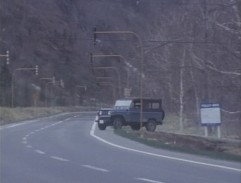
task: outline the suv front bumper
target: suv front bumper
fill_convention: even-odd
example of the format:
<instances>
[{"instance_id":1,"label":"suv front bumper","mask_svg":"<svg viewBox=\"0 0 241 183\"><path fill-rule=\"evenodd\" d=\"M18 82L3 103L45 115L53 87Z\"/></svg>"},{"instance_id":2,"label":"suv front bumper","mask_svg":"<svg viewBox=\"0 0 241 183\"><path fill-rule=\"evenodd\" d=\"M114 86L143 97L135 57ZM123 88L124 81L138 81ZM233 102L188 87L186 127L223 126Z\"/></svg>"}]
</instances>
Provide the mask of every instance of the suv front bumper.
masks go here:
<instances>
[{"instance_id":1,"label":"suv front bumper","mask_svg":"<svg viewBox=\"0 0 241 183\"><path fill-rule=\"evenodd\" d=\"M106 124L104 125L109 126L111 123L110 116L96 116L95 121L96 122L100 124Z\"/></svg>"}]
</instances>

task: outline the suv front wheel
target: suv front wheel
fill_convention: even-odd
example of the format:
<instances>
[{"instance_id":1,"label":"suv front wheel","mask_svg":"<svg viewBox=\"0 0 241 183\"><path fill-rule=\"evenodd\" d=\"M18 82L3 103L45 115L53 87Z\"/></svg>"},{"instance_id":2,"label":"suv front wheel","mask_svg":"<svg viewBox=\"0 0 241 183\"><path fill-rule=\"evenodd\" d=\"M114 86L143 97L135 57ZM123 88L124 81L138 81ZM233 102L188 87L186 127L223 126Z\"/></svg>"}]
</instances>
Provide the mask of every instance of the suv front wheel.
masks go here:
<instances>
[{"instance_id":1,"label":"suv front wheel","mask_svg":"<svg viewBox=\"0 0 241 183\"><path fill-rule=\"evenodd\" d=\"M148 120L147 124L145 126L147 131L154 132L156 128L156 124L157 125L155 120Z\"/></svg>"},{"instance_id":2,"label":"suv front wheel","mask_svg":"<svg viewBox=\"0 0 241 183\"><path fill-rule=\"evenodd\" d=\"M106 125L104 124L102 124L98 123L98 126L99 130L105 130L106 129Z\"/></svg>"},{"instance_id":3,"label":"suv front wheel","mask_svg":"<svg viewBox=\"0 0 241 183\"><path fill-rule=\"evenodd\" d=\"M120 117L115 117L113 120L113 128L117 130L117 129L121 129L123 124L123 119Z\"/></svg>"}]
</instances>

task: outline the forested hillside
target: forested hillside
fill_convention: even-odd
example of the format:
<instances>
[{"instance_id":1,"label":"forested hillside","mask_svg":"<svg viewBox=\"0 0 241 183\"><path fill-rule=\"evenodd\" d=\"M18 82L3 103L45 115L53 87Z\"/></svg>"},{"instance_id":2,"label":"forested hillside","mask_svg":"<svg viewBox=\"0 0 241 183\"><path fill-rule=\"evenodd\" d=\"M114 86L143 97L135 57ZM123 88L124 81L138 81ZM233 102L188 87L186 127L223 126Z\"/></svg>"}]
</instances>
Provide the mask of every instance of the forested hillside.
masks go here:
<instances>
[{"instance_id":1,"label":"forested hillside","mask_svg":"<svg viewBox=\"0 0 241 183\"><path fill-rule=\"evenodd\" d=\"M37 102L37 106L52 105L78 105L87 101L107 103L113 102L112 91L115 98L123 97L124 87L132 88L131 96L139 96L139 81L141 70L141 60L143 64L143 72L142 77L144 97L159 97L163 99L163 106L168 113L178 113L181 121L187 120L187 123L198 123L199 117L199 108L201 103L219 103L222 107L222 119L228 124L240 125L241 113L241 0L235 0L41 0L0 0L0 54L5 54L8 49L10 53L10 64L6 65L5 58L1 56L1 98L0 105L5 106L11 106L11 84L14 78L14 106L30 106ZM130 31L136 34L97 34L96 45L94 45L93 27L98 31ZM64 88L56 85L46 84L50 81L39 78L51 78L54 76L56 81L64 80ZM14 71L19 68L34 68L35 64L39 66L39 75L35 76L34 71ZM90 52L94 55L121 55L121 57L94 57L90 63ZM111 71L107 69L99 70L92 69L96 66L118 68ZM96 85L102 82L113 83L113 85ZM88 86L86 90L81 86ZM120 78L120 87L118 84Z\"/></svg>"}]
</instances>

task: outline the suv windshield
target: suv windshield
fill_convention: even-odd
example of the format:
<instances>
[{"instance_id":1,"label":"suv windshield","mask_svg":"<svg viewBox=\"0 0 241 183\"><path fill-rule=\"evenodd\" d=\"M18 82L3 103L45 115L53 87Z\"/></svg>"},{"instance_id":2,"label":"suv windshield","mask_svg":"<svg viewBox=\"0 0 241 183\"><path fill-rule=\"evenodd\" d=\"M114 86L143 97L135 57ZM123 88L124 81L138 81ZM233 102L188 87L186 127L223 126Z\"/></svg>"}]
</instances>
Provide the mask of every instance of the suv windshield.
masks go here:
<instances>
[{"instance_id":1,"label":"suv windshield","mask_svg":"<svg viewBox=\"0 0 241 183\"><path fill-rule=\"evenodd\" d=\"M114 108L123 109L121 108L125 109L130 107L132 102L132 100L117 100L115 104Z\"/></svg>"}]
</instances>

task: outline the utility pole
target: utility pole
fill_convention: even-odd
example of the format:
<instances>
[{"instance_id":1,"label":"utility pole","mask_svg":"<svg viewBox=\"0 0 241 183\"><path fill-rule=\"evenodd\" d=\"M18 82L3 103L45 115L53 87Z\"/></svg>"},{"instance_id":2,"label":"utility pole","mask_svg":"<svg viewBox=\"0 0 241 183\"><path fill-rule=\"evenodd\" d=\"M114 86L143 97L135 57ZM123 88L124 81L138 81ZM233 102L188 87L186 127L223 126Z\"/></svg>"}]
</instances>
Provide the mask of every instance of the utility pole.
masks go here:
<instances>
[{"instance_id":1,"label":"utility pole","mask_svg":"<svg viewBox=\"0 0 241 183\"><path fill-rule=\"evenodd\" d=\"M94 41L94 45L96 45L97 41L97 35L100 34L126 34L133 35L137 38L140 48L140 77L140 101L141 105L140 110L140 125L142 128L143 124L143 82L142 78L143 74L143 65L144 59L143 44L142 40L138 34L132 31L97 31L96 27L94 27L93 30Z\"/></svg>"},{"instance_id":2,"label":"utility pole","mask_svg":"<svg viewBox=\"0 0 241 183\"><path fill-rule=\"evenodd\" d=\"M117 73L118 81L118 87L119 93L118 91L120 98L121 96L121 80L120 73L118 69L114 67L93 67L94 70L111 70L115 71L116 75Z\"/></svg>"},{"instance_id":3,"label":"utility pole","mask_svg":"<svg viewBox=\"0 0 241 183\"><path fill-rule=\"evenodd\" d=\"M47 107L47 87L48 83L52 83L55 84L55 77L53 76L54 77L40 78L40 80L42 80L51 81L46 84L45 85L44 91L45 99L45 107Z\"/></svg>"},{"instance_id":4,"label":"utility pole","mask_svg":"<svg viewBox=\"0 0 241 183\"><path fill-rule=\"evenodd\" d=\"M14 105L14 78L16 71L23 71L34 70L35 72L36 77L38 75L38 71L39 69L37 64L35 67L31 68L19 68L15 69L12 75L11 90L11 95L12 93L11 97L12 95L11 100L11 106L13 109Z\"/></svg>"},{"instance_id":5,"label":"utility pole","mask_svg":"<svg viewBox=\"0 0 241 183\"><path fill-rule=\"evenodd\" d=\"M90 57L90 58L92 65L94 60L96 60L93 58L120 58L124 63L127 67L131 67L131 66L127 61L127 60L124 56L117 54L100 54L102 55L98 54L92 54L91 52ZM126 77L127 77L126 82L126 86L128 89L129 85L129 79L130 73L128 68L126 71L127 73Z\"/></svg>"},{"instance_id":6,"label":"utility pole","mask_svg":"<svg viewBox=\"0 0 241 183\"><path fill-rule=\"evenodd\" d=\"M206 103L209 102L209 77L207 69L208 69L207 66L207 44L208 46L207 41L208 36L207 27L207 0L203 0L204 16L204 46L205 44L204 53L204 73L205 77L204 75L205 80L204 83L205 81L204 88L205 88L204 91L204 99Z\"/></svg>"}]
</instances>

